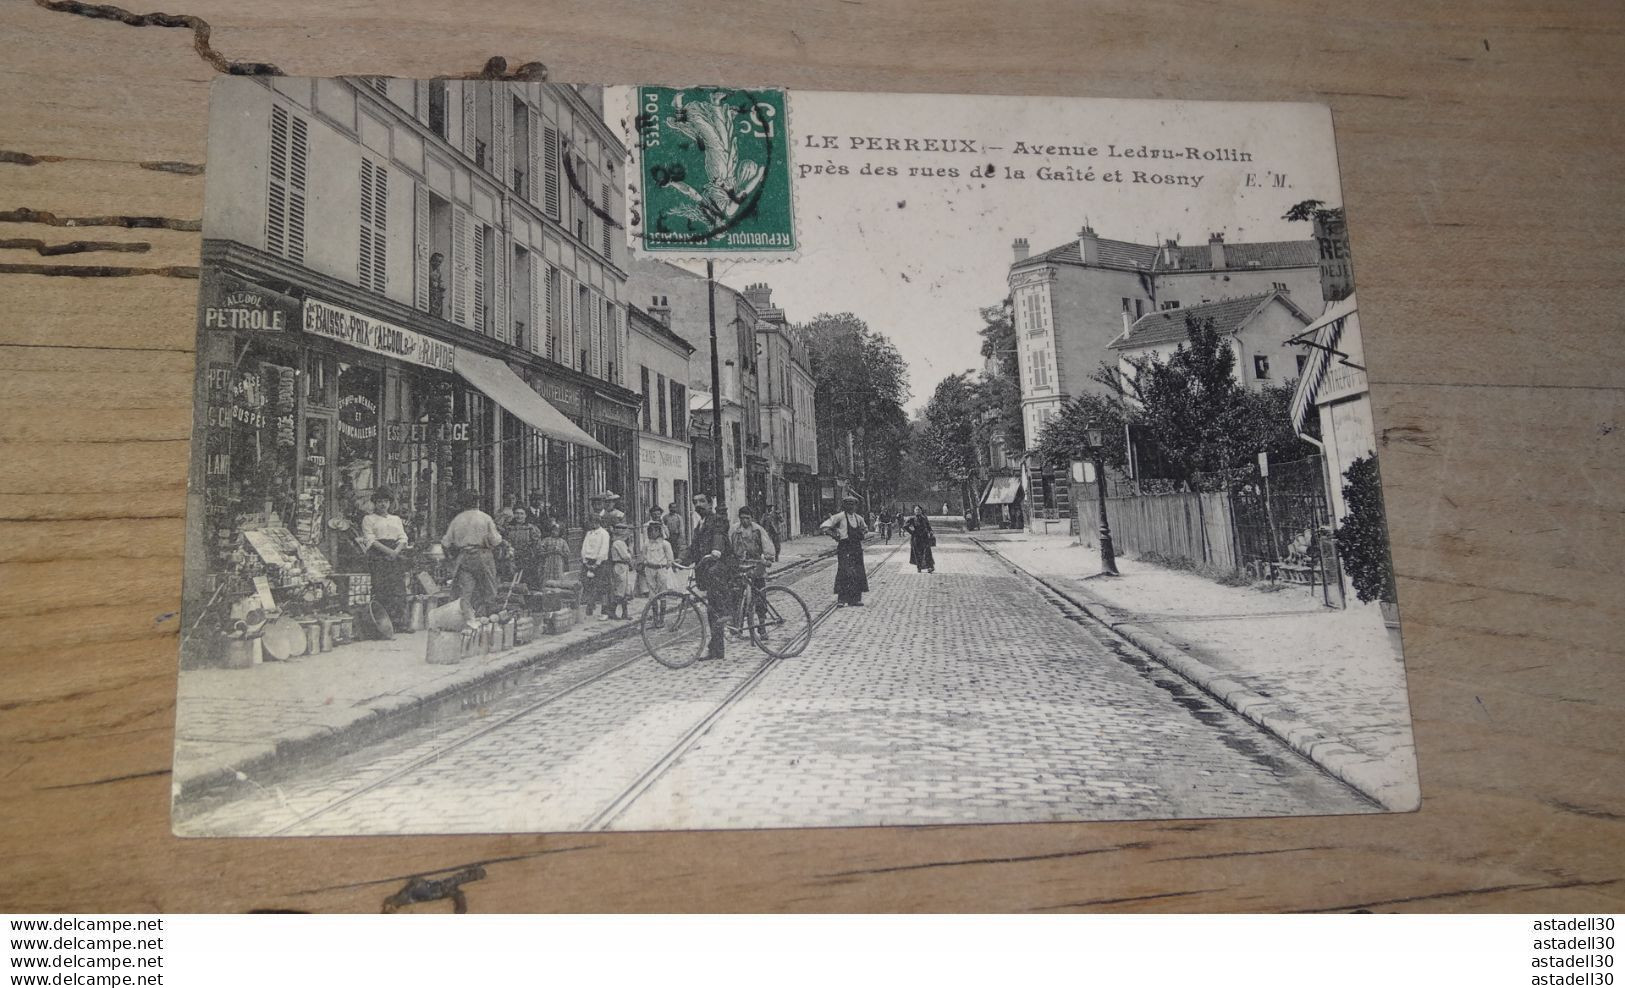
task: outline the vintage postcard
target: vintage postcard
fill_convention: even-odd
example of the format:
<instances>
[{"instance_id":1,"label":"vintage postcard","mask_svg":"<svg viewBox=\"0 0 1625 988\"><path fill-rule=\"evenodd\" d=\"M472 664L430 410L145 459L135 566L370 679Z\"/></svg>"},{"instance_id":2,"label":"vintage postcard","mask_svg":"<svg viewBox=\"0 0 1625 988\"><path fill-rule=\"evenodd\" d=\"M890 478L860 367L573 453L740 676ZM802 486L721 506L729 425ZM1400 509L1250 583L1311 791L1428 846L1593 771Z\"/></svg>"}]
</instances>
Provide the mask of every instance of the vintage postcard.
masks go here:
<instances>
[{"instance_id":1,"label":"vintage postcard","mask_svg":"<svg viewBox=\"0 0 1625 988\"><path fill-rule=\"evenodd\" d=\"M1419 792L1361 329L1330 111L1315 105L1129 101L378 78L231 77L214 83L210 119L174 780L174 831L193 836L447 833L999 823L1372 813L1415 809Z\"/></svg>"}]
</instances>

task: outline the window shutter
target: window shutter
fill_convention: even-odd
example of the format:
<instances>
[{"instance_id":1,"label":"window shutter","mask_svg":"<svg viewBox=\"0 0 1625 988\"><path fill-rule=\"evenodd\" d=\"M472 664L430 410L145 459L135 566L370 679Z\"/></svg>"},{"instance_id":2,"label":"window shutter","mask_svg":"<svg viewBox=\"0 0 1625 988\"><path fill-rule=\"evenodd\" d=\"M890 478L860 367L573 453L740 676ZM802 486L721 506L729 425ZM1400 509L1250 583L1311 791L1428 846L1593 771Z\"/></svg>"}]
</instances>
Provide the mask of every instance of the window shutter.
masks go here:
<instances>
[{"instance_id":1,"label":"window shutter","mask_svg":"<svg viewBox=\"0 0 1625 988\"><path fill-rule=\"evenodd\" d=\"M644 431L652 431L651 418L651 404L655 397L650 386L650 371L646 366L640 368L641 391L643 400L642 411L642 427Z\"/></svg>"},{"instance_id":2,"label":"window shutter","mask_svg":"<svg viewBox=\"0 0 1625 988\"><path fill-rule=\"evenodd\" d=\"M529 349L534 353L542 355L545 351L544 337L546 332L544 305L545 288L537 282L543 271L534 253L527 253L529 294L528 305L528 323L531 328L529 340Z\"/></svg>"},{"instance_id":3,"label":"window shutter","mask_svg":"<svg viewBox=\"0 0 1625 988\"><path fill-rule=\"evenodd\" d=\"M624 378L627 356L627 342L626 313L624 309L616 307L611 309L615 331L617 358L616 364L618 371L616 383L620 383Z\"/></svg>"},{"instance_id":4,"label":"window shutter","mask_svg":"<svg viewBox=\"0 0 1625 988\"><path fill-rule=\"evenodd\" d=\"M372 257L373 261L373 290L383 294L387 286L387 255L388 170L375 165L373 187L373 228L371 232L373 239Z\"/></svg>"},{"instance_id":5,"label":"window shutter","mask_svg":"<svg viewBox=\"0 0 1625 988\"><path fill-rule=\"evenodd\" d=\"M453 222L452 264L453 320L466 328L471 326L468 301L468 285L470 278L470 225L467 213L460 208L453 208Z\"/></svg>"},{"instance_id":6,"label":"window shutter","mask_svg":"<svg viewBox=\"0 0 1625 988\"><path fill-rule=\"evenodd\" d=\"M541 201L540 187L541 167L541 148L540 119L534 111L526 110L529 116L528 137L528 149L515 149L516 154L522 152L528 155L528 172L529 178L525 192L528 200L534 205L540 205Z\"/></svg>"},{"instance_id":7,"label":"window shutter","mask_svg":"<svg viewBox=\"0 0 1625 988\"><path fill-rule=\"evenodd\" d=\"M414 115L420 123L427 125L429 121L429 88L431 84L428 80L418 80L414 83L415 95Z\"/></svg>"},{"instance_id":8,"label":"window shutter","mask_svg":"<svg viewBox=\"0 0 1625 988\"><path fill-rule=\"evenodd\" d=\"M463 123L462 144L465 155L471 160L476 160L476 144L477 136L475 87L481 83L473 81L462 82L463 105Z\"/></svg>"},{"instance_id":9,"label":"window shutter","mask_svg":"<svg viewBox=\"0 0 1625 988\"><path fill-rule=\"evenodd\" d=\"M306 123L280 106L273 106L271 114L270 162L267 195L266 228L266 248L269 253L302 262L304 257L305 235L305 198L308 157L308 129Z\"/></svg>"},{"instance_id":10,"label":"window shutter","mask_svg":"<svg viewBox=\"0 0 1625 988\"><path fill-rule=\"evenodd\" d=\"M587 298L586 328L588 332L589 352L588 372L597 377L602 377L601 314L601 306L589 291Z\"/></svg>"},{"instance_id":11,"label":"window shutter","mask_svg":"<svg viewBox=\"0 0 1625 988\"><path fill-rule=\"evenodd\" d=\"M472 247L473 266L472 275L473 289L472 328L481 333L488 333L486 309L488 304L485 294L485 267L491 260L485 256L485 247L484 224L477 222L472 223Z\"/></svg>"},{"instance_id":12,"label":"window shutter","mask_svg":"<svg viewBox=\"0 0 1625 988\"><path fill-rule=\"evenodd\" d=\"M560 355L561 334L560 323L560 293L559 276L557 270L547 265L543 265L546 283L545 287L544 304L546 308L546 331L547 335L546 356L550 359L561 362Z\"/></svg>"},{"instance_id":13,"label":"window shutter","mask_svg":"<svg viewBox=\"0 0 1625 988\"><path fill-rule=\"evenodd\" d=\"M577 368L577 361L574 324L574 305L575 293L573 279L561 272L560 277L560 287L561 295L559 311L560 315L560 363L567 367Z\"/></svg>"},{"instance_id":14,"label":"window shutter","mask_svg":"<svg viewBox=\"0 0 1625 988\"><path fill-rule=\"evenodd\" d=\"M360 175L360 211L358 269L357 284L364 289L371 289L373 285L373 234L372 230L374 193L373 166L370 160L362 159Z\"/></svg>"},{"instance_id":15,"label":"window shutter","mask_svg":"<svg viewBox=\"0 0 1625 988\"><path fill-rule=\"evenodd\" d=\"M305 254L305 223L306 183L308 159L308 126L302 118L294 117L292 121L288 178L289 196L288 213L287 258L303 263Z\"/></svg>"},{"instance_id":16,"label":"window shutter","mask_svg":"<svg viewBox=\"0 0 1625 988\"><path fill-rule=\"evenodd\" d=\"M489 152L493 174L497 176L502 186L509 186L514 178L508 167L509 153L507 135L510 123L511 105L511 97L504 83L489 82L484 84L492 87L491 109L492 117L492 147Z\"/></svg>"},{"instance_id":17,"label":"window shutter","mask_svg":"<svg viewBox=\"0 0 1625 988\"><path fill-rule=\"evenodd\" d=\"M510 276L511 252L507 247L506 238L499 234L493 238L495 246L494 255L486 261L494 267L493 288L496 298L492 300L494 333L497 339L510 344L514 343L514 328L510 313L511 305L508 287Z\"/></svg>"},{"instance_id":18,"label":"window shutter","mask_svg":"<svg viewBox=\"0 0 1625 988\"><path fill-rule=\"evenodd\" d=\"M610 207L610 187L608 183L601 183L601 195L598 205L599 213L598 220L600 228L601 251L603 256L607 259L613 260L612 253L612 229L608 219Z\"/></svg>"},{"instance_id":19,"label":"window shutter","mask_svg":"<svg viewBox=\"0 0 1625 988\"><path fill-rule=\"evenodd\" d=\"M544 170L544 208L546 213L556 221L561 220L560 209L560 135L555 127L545 127L543 152L544 160L542 166Z\"/></svg>"},{"instance_id":20,"label":"window shutter","mask_svg":"<svg viewBox=\"0 0 1625 988\"><path fill-rule=\"evenodd\" d=\"M579 361L578 369L589 374L592 368L591 355L593 339L591 316L589 305L590 295L578 283L575 295L575 317L574 330Z\"/></svg>"},{"instance_id":21,"label":"window shutter","mask_svg":"<svg viewBox=\"0 0 1625 988\"><path fill-rule=\"evenodd\" d=\"M658 427L657 432L662 435L668 435L668 382L664 375L657 375L657 384L655 399L658 405Z\"/></svg>"},{"instance_id":22,"label":"window shutter","mask_svg":"<svg viewBox=\"0 0 1625 988\"><path fill-rule=\"evenodd\" d=\"M287 113L281 106L272 106L271 111L271 134L266 226L266 245L268 253L280 256L285 255L286 245L288 199L287 161L289 138L289 122Z\"/></svg>"},{"instance_id":23,"label":"window shutter","mask_svg":"<svg viewBox=\"0 0 1625 988\"><path fill-rule=\"evenodd\" d=\"M430 252L429 247L430 206L428 188L421 183L415 183L414 217L414 305L418 310L427 312L429 307L428 260ZM424 87L421 83L418 88L421 101Z\"/></svg>"}]
</instances>

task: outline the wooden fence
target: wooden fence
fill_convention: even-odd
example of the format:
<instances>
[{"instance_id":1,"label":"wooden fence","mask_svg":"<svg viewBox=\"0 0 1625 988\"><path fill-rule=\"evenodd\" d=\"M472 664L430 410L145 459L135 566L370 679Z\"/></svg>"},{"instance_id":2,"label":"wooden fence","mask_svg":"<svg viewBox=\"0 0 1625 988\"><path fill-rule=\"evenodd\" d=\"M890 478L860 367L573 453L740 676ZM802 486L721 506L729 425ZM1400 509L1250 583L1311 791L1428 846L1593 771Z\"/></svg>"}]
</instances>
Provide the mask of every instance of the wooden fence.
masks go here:
<instances>
[{"instance_id":1,"label":"wooden fence","mask_svg":"<svg viewBox=\"0 0 1625 988\"><path fill-rule=\"evenodd\" d=\"M1134 556L1154 552L1169 557L1180 557L1229 569L1239 569L1230 497L1222 493L1181 493L1107 498L1106 507L1115 553ZM1095 545L1099 526L1097 499L1080 497L1076 501L1079 536L1084 545Z\"/></svg>"}]
</instances>

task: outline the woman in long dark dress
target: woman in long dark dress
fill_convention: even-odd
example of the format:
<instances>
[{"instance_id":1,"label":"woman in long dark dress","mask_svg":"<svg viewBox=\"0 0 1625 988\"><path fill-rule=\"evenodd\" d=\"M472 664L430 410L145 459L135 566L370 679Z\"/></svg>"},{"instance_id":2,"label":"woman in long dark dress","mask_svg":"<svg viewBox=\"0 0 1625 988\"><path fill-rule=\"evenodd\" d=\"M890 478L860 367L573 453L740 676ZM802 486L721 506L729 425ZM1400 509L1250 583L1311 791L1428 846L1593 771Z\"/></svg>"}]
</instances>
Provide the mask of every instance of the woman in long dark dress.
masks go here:
<instances>
[{"instance_id":1,"label":"woman in long dark dress","mask_svg":"<svg viewBox=\"0 0 1625 988\"><path fill-rule=\"evenodd\" d=\"M394 493L387 488L380 488L372 494L372 508L362 521L360 543L365 553L370 572L373 599L385 610L394 629L404 629L407 625L406 567L400 558L407 546L407 535L403 520L393 513Z\"/></svg>"},{"instance_id":2,"label":"woman in long dark dress","mask_svg":"<svg viewBox=\"0 0 1625 988\"><path fill-rule=\"evenodd\" d=\"M869 590L862 547L868 524L857 510L857 497L848 496L843 499L843 511L832 516L819 527L837 542L837 567L833 592L838 596L838 606L863 606L862 595Z\"/></svg>"},{"instance_id":3,"label":"woman in long dark dress","mask_svg":"<svg viewBox=\"0 0 1625 988\"><path fill-rule=\"evenodd\" d=\"M916 566L918 572L934 572L935 566L932 547L935 543L935 537L928 518L925 514L922 506L917 504L914 508L914 512L904 524L904 531L910 535L911 541L910 563Z\"/></svg>"}]
</instances>

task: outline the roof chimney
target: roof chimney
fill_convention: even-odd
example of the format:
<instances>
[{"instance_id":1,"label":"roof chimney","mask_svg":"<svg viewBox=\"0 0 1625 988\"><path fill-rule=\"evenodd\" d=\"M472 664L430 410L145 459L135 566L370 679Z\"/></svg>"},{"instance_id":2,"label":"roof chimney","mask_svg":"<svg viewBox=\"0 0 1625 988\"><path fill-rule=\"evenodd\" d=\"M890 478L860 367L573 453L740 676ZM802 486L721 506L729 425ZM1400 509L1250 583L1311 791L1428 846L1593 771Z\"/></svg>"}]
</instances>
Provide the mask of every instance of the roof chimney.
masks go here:
<instances>
[{"instance_id":1,"label":"roof chimney","mask_svg":"<svg viewBox=\"0 0 1625 988\"><path fill-rule=\"evenodd\" d=\"M771 299L772 291L770 287L764 283L755 283L747 286L742 293L747 301L758 314L762 314L771 308Z\"/></svg>"},{"instance_id":2,"label":"roof chimney","mask_svg":"<svg viewBox=\"0 0 1625 988\"><path fill-rule=\"evenodd\" d=\"M1212 269L1223 269L1227 268L1223 233L1212 233L1209 239L1209 244L1211 265Z\"/></svg>"},{"instance_id":3,"label":"roof chimney","mask_svg":"<svg viewBox=\"0 0 1625 988\"><path fill-rule=\"evenodd\" d=\"M1094 265L1099 263L1099 242L1096 233L1087 222L1078 233L1081 260L1086 265Z\"/></svg>"},{"instance_id":4,"label":"roof chimney","mask_svg":"<svg viewBox=\"0 0 1625 988\"><path fill-rule=\"evenodd\" d=\"M648 311L656 320L669 329L671 325L671 311L667 296L652 296Z\"/></svg>"},{"instance_id":5,"label":"roof chimney","mask_svg":"<svg viewBox=\"0 0 1625 988\"><path fill-rule=\"evenodd\" d=\"M1178 268L1179 246L1175 239L1166 239L1161 252L1163 266L1169 268Z\"/></svg>"},{"instance_id":6,"label":"roof chimney","mask_svg":"<svg viewBox=\"0 0 1625 988\"><path fill-rule=\"evenodd\" d=\"M1014 262L1018 263L1028 259L1030 252L1029 241L1025 238L1016 238L1012 244L1014 256Z\"/></svg>"}]
</instances>

